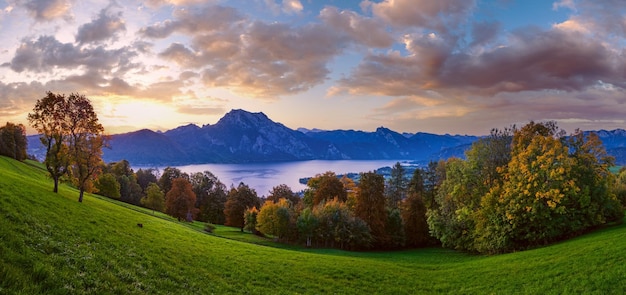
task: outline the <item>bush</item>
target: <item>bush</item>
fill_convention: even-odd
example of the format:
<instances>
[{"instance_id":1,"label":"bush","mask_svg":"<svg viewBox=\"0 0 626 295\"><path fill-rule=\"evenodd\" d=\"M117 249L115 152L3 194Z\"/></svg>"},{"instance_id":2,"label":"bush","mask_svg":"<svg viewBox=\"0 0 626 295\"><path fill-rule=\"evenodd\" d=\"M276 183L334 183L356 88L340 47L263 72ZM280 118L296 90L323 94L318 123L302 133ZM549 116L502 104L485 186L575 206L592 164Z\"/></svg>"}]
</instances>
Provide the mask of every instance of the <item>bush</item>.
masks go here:
<instances>
[{"instance_id":1,"label":"bush","mask_svg":"<svg viewBox=\"0 0 626 295\"><path fill-rule=\"evenodd\" d=\"M216 226L210 223L206 223L205 226L204 231L208 232L209 233L213 233L216 228Z\"/></svg>"}]
</instances>

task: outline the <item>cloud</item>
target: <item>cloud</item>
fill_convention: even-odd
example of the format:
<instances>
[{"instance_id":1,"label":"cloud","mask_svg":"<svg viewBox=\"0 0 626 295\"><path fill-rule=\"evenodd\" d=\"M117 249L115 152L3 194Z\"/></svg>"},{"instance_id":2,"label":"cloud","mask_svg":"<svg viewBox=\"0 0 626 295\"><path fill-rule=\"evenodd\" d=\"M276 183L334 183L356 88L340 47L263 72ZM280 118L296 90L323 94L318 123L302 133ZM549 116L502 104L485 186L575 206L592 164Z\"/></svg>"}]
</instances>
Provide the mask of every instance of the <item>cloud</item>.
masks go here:
<instances>
[{"instance_id":1,"label":"cloud","mask_svg":"<svg viewBox=\"0 0 626 295\"><path fill-rule=\"evenodd\" d=\"M557 10L561 8L567 8L571 10L576 10L576 6L573 0L559 0L561 1L554 2L552 8L553 6L553 10Z\"/></svg>"},{"instance_id":2,"label":"cloud","mask_svg":"<svg viewBox=\"0 0 626 295\"><path fill-rule=\"evenodd\" d=\"M264 0L265 5L275 14L277 15L281 12L288 14L300 14L304 8L300 0L281 0L280 3L274 0Z\"/></svg>"},{"instance_id":3,"label":"cloud","mask_svg":"<svg viewBox=\"0 0 626 295\"><path fill-rule=\"evenodd\" d=\"M73 2L72 0L21 0L16 3L23 7L38 21L50 21L59 18L65 17L65 18L69 17L70 10L72 6Z\"/></svg>"},{"instance_id":4,"label":"cloud","mask_svg":"<svg viewBox=\"0 0 626 295\"><path fill-rule=\"evenodd\" d=\"M283 11L288 14L298 14L302 12L303 8L303 7L302 3L298 0L284 0L282 1L283 7Z\"/></svg>"},{"instance_id":5,"label":"cloud","mask_svg":"<svg viewBox=\"0 0 626 295\"><path fill-rule=\"evenodd\" d=\"M505 45L493 47L475 54L467 50L459 50L455 42L431 34L408 36L405 42L406 56L396 52L385 54L374 54L367 56L355 70L352 76L340 80L338 90L355 94L373 93L392 96L402 96L419 95L428 90L450 93L466 93L466 95L493 95L503 92L515 92L543 90L579 91L597 85L599 80L625 89L626 82L626 55L616 51L599 41L579 33L559 30L545 30L527 28L512 32L506 41Z\"/></svg>"},{"instance_id":6,"label":"cloud","mask_svg":"<svg viewBox=\"0 0 626 295\"><path fill-rule=\"evenodd\" d=\"M164 5L172 5L177 6L190 5L202 3L206 3L208 1L206 0L146 0L145 2L148 6L152 7L157 8Z\"/></svg>"},{"instance_id":7,"label":"cloud","mask_svg":"<svg viewBox=\"0 0 626 295\"><path fill-rule=\"evenodd\" d=\"M101 42L115 37L117 34L126 30L125 22L122 18L122 13L111 14L107 9L102 9L99 14L98 17L91 22L83 25L78 28L78 32L75 40L80 44Z\"/></svg>"},{"instance_id":8,"label":"cloud","mask_svg":"<svg viewBox=\"0 0 626 295\"><path fill-rule=\"evenodd\" d=\"M176 8L173 14L175 20L167 20L141 29L139 33L145 37L159 39L165 38L175 32L193 35L195 34L204 33L218 32L231 29L239 22L244 20L244 17L235 9L231 7L217 6L208 6L198 9Z\"/></svg>"},{"instance_id":9,"label":"cloud","mask_svg":"<svg viewBox=\"0 0 626 295\"><path fill-rule=\"evenodd\" d=\"M339 11L336 7L326 6L320 13L319 17L324 23L340 31L345 33L356 42L370 47L385 48L392 46L394 41L393 36L387 31L385 26L381 21L374 19L365 17L353 11L347 10Z\"/></svg>"},{"instance_id":10,"label":"cloud","mask_svg":"<svg viewBox=\"0 0 626 295\"><path fill-rule=\"evenodd\" d=\"M147 27L141 30L144 37L157 38L165 38L175 33L183 34L191 39L188 45L181 43L174 43L159 53L160 57L178 64L183 70L187 69L200 70L204 84L210 87L224 87L250 97L273 99L281 95L303 92L324 81L330 71L327 67L328 62L342 52L348 40L332 28L324 24L314 23L301 26L293 26L281 23L266 23L259 21L251 21L232 8L217 6L209 6L196 11L178 10L174 13L174 19Z\"/></svg>"},{"instance_id":11,"label":"cloud","mask_svg":"<svg viewBox=\"0 0 626 295\"><path fill-rule=\"evenodd\" d=\"M441 32L446 32L464 22L476 4L476 0L440 0L436 1L428 0L386 0L377 3L367 0L361 2L361 7L367 10L371 10L374 16L381 18L391 25L398 27L414 27L425 28Z\"/></svg>"},{"instance_id":12,"label":"cloud","mask_svg":"<svg viewBox=\"0 0 626 295\"><path fill-rule=\"evenodd\" d=\"M21 45L16 50L15 55L11 61L10 65L11 69L17 72L29 71L36 72L46 72L56 68L75 69L83 66L88 69L96 69L99 71L110 71L116 68L120 73L126 71L135 66L131 61L137 54L131 47L123 47L118 49L108 50L101 46L94 48L82 49L70 43L61 43L52 36L42 36L34 40L23 40Z\"/></svg>"}]
</instances>

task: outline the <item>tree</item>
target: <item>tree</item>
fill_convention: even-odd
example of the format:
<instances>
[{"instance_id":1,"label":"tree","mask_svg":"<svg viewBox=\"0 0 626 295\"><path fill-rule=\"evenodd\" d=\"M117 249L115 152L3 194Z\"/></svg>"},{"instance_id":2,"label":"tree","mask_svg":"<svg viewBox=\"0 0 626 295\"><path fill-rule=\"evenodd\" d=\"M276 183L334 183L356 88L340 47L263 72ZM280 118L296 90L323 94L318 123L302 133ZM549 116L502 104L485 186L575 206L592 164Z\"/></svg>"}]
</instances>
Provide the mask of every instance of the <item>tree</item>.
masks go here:
<instances>
[{"instance_id":1,"label":"tree","mask_svg":"<svg viewBox=\"0 0 626 295\"><path fill-rule=\"evenodd\" d=\"M79 197L78 201L82 202L84 193L90 182L97 174L101 168L102 158L102 149L106 144L107 138L103 135L104 130L103 126L98 122L98 118L89 99L82 95L72 93L67 97L65 113L69 147L72 163L72 175L79 190Z\"/></svg>"},{"instance_id":2,"label":"tree","mask_svg":"<svg viewBox=\"0 0 626 295\"><path fill-rule=\"evenodd\" d=\"M225 219L224 214L224 210L227 197L226 188L224 184L213 174L209 171L190 174L190 180L197 197L196 203L196 207L200 210L198 216L198 220L203 221L208 221L214 224L224 224Z\"/></svg>"},{"instance_id":3,"label":"tree","mask_svg":"<svg viewBox=\"0 0 626 295\"><path fill-rule=\"evenodd\" d=\"M493 188L482 201L482 208L477 215L476 249L481 252L504 252L541 245L574 235L594 226L623 218L623 212L616 199L610 195L608 184L612 176L608 170L612 160L605 152L599 139L595 134L586 135L579 131L566 139L558 129L554 123L537 123L531 122L514 134L511 160L504 172L504 183Z\"/></svg>"},{"instance_id":4,"label":"tree","mask_svg":"<svg viewBox=\"0 0 626 295\"><path fill-rule=\"evenodd\" d=\"M323 174L319 174L312 178L306 183L309 188L306 197L311 199L310 204L314 207L324 201L331 200L337 197L341 202L345 202L347 198L347 193L341 181L337 177L335 173L331 171L329 171Z\"/></svg>"},{"instance_id":5,"label":"tree","mask_svg":"<svg viewBox=\"0 0 626 295\"><path fill-rule=\"evenodd\" d=\"M274 236L279 240L284 237L288 233L290 226L290 220L292 215L289 203L286 199L282 198L277 202L270 200L266 201L261 208L257 217L257 225L256 227L260 232Z\"/></svg>"},{"instance_id":6,"label":"tree","mask_svg":"<svg viewBox=\"0 0 626 295\"><path fill-rule=\"evenodd\" d=\"M67 103L64 95L55 94L47 91L47 95L43 98L38 100L32 112L28 114L28 119L32 127L35 128L40 135L40 141L46 148L46 156L44 162L47 170L54 182L53 192L58 193L58 185L60 178L69 172L70 158L69 149L66 140L68 136L66 115Z\"/></svg>"},{"instance_id":7,"label":"tree","mask_svg":"<svg viewBox=\"0 0 626 295\"><path fill-rule=\"evenodd\" d=\"M314 217L317 222L317 227L314 232L316 236L324 246L328 246L333 247L337 246L341 249L358 249L369 248L372 239L368 224L360 218L354 216L345 203L336 198L335 199L323 202L313 208Z\"/></svg>"},{"instance_id":8,"label":"tree","mask_svg":"<svg viewBox=\"0 0 626 295\"><path fill-rule=\"evenodd\" d=\"M157 183L158 181L157 177L155 173L156 169L152 168L146 169L141 169L141 168L136 171L135 175L138 183L144 193L145 193L148 186L152 183Z\"/></svg>"},{"instance_id":9,"label":"tree","mask_svg":"<svg viewBox=\"0 0 626 295\"><path fill-rule=\"evenodd\" d=\"M298 204L300 200L300 199L292 190L288 185L284 184L280 184L280 185L273 187L271 191L270 190L269 195L266 200L270 200L276 203L281 199L285 199L291 202L292 206L294 206Z\"/></svg>"},{"instance_id":10,"label":"tree","mask_svg":"<svg viewBox=\"0 0 626 295\"><path fill-rule=\"evenodd\" d=\"M141 204L148 208L153 210L153 215L155 210L161 212L165 209L165 195L156 183L150 183L146 190L146 196L141 199Z\"/></svg>"},{"instance_id":11,"label":"tree","mask_svg":"<svg viewBox=\"0 0 626 295\"><path fill-rule=\"evenodd\" d=\"M313 213L312 208L305 208L298 217L296 222L298 231L299 234L305 238L306 242L306 247L312 247L312 240L315 231L318 226L319 222L317 218Z\"/></svg>"},{"instance_id":12,"label":"tree","mask_svg":"<svg viewBox=\"0 0 626 295\"><path fill-rule=\"evenodd\" d=\"M608 221L617 221L623 219L623 211L616 196L612 194L610 186L614 178L613 174L609 171L609 167L614 165L614 158L608 155L598 135L593 132L585 133L580 130L576 130L575 133L569 136L567 144L571 155L574 159L575 165L572 172L572 176L580 190L580 194L578 198L577 202L569 204L571 210L575 209L580 211L584 220L583 224L587 226L592 226L604 223Z\"/></svg>"},{"instance_id":13,"label":"tree","mask_svg":"<svg viewBox=\"0 0 626 295\"><path fill-rule=\"evenodd\" d=\"M483 184L477 179L477 175L466 162L457 158L452 158L447 160L445 167L445 179L439 187L435 199L436 205L427 211L427 218L429 229L433 236L440 240L443 246L460 250L468 250L473 249L473 239L472 235L475 228L475 221L473 217L474 212L479 209Z\"/></svg>"},{"instance_id":14,"label":"tree","mask_svg":"<svg viewBox=\"0 0 626 295\"><path fill-rule=\"evenodd\" d=\"M105 173L100 175L95 183L95 186L99 194L103 196L115 199L120 199L120 184L112 173Z\"/></svg>"},{"instance_id":15,"label":"tree","mask_svg":"<svg viewBox=\"0 0 626 295\"><path fill-rule=\"evenodd\" d=\"M228 194L224 210L225 220L225 225L229 226L238 227L243 231L245 223L244 220L244 211L253 207L259 207L260 201L255 191L242 182L238 186L237 188L232 187Z\"/></svg>"},{"instance_id":16,"label":"tree","mask_svg":"<svg viewBox=\"0 0 626 295\"><path fill-rule=\"evenodd\" d=\"M436 162L434 161L429 162L428 167L424 170L424 174L423 178L425 194L424 195L424 201L428 209L436 209L437 204L436 199L439 189L446 177L446 161L441 160Z\"/></svg>"},{"instance_id":17,"label":"tree","mask_svg":"<svg viewBox=\"0 0 626 295\"><path fill-rule=\"evenodd\" d=\"M407 181L405 177L405 170L403 166L398 162L392 167L390 177L387 182L386 190L387 202L387 206L391 208L397 208L399 203L405 198L407 187Z\"/></svg>"},{"instance_id":18,"label":"tree","mask_svg":"<svg viewBox=\"0 0 626 295\"><path fill-rule=\"evenodd\" d=\"M427 245L430 236L426 216L427 209L422 196L425 195L424 180L423 182L422 173L420 169L416 169L414 172L409 185L408 194L407 198L402 201L400 208L403 222L406 241L406 245L412 247L421 247Z\"/></svg>"},{"instance_id":19,"label":"tree","mask_svg":"<svg viewBox=\"0 0 626 295\"><path fill-rule=\"evenodd\" d=\"M243 229L255 234L259 233L258 232L257 228L259 211L256 207L252 207L247 209L246 209L244 213L244 227Z\"/></svg>"},{"instance_id":20,"label":"tree","mask_svg":"<svg viewBox=\"0 0 626 295\"><path fill-rule=\"evenodd\" d=\"M10 157L19 161L24 161L27 157L27 142L25 132L25 127L21 124L15 124L7 122L5 126L0 128L0 155L4 155Z\"/></svg>"},{"instance_id":21,"label":"tree","mask_svg":"<svg viewBox=\"0 0 626 295\"><path fill-rule=\"evenodd\" d=\"M189 179L189 174L188 176L185 172L184 174L180 169L172 167L166 167L163 171L163 173L159 179L158 182L159 187L165 192L168 192L172 187L173 180L178 178L182 178Z\"/></svg>"},{"instance_id":22,"label":"tree","mask_svg":"<svg viewBox=\"0 0 626 295\"><path fill-rule=\"evenodd\" d=\"M357 201L355 211L355 215L364 221L368 224L375 242L379 246L384 246L388 241L388 236L385 230L385 226L387 221L387 212L385 208L385 203L386 201L384 193L385 188L384 181L384 177L374 172L360 173L360 183L357 192Z\"/></svg>"},{"instance_id":23,"label":"tree","mask_svg":"<svg viewBox=\"0 0 626 295\"><path fill-rule=\"evenodd\" d=\"M183 220L192 221L196 211L194 206L196 201L196 196L189 181L184 178L178 178L173 180L171 190L166 193L166 213L176 218L180 221Z\"/></svg>"}]
</instances>

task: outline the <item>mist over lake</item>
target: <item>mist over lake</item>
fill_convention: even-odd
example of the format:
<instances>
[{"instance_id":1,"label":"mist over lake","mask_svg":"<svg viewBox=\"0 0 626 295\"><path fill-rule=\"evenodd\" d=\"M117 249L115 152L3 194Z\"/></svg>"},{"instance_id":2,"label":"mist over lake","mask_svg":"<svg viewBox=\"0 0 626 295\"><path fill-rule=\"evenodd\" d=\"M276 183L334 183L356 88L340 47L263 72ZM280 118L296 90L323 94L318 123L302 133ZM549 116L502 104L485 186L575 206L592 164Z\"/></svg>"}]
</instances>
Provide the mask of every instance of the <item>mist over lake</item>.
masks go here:
<instances>
[{"instance_id":1,"label":"mist over lake","mask_svg":"<svg viewBox=\"0 0 626 295\"><path fill-rule=\"evenodd\" d=\"M259 196L267 195L272 188L280 184L286 184L295 192L305 189L307 186L299 183L299 178L309 177L329 171L333 171L337 174L341 174L353 172L365 172L374 170L381 167L391 166L399 160L312 160L310 161L278 162L272 163L228 164L202 164L179 166L175 167L186 173L204 172L208 170L218 177L220 181L230 188L231 184L236 186L241 182L243 182L255 190ZM161 171L165 167L158 167Z\"/></svg>"}]
</instances>

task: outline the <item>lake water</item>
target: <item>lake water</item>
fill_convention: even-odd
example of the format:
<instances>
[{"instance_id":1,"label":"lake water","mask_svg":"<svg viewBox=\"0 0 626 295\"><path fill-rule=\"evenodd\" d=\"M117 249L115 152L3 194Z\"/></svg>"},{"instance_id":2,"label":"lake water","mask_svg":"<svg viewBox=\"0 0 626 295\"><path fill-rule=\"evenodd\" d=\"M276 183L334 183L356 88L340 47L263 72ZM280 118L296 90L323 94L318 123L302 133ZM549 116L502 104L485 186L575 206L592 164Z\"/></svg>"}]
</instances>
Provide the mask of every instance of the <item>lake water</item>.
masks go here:
<instances>
[{"instance_id":1,"label":"lake water","mask_svg":"<svg viewBox=\"0 0 626 295\"><path fill-rule=\"evenodd\" d=\"M230 188L231 184L236 186L241 182L243 182L255 190L259 196L268 195L268 192L274 187L281 184L286 184L295 192L305 189L307 186L299 183L299 178L311 177L328 171L332 171L339 175L352 172L358 173L370 171L387 166L393 166L398 160L365 160L361 161L357 160L312 160L306 161L267 163L235 164L202 164L181 166L177 166L182 172L191 173L209 171L216 175L220 181Z\"/></svg>"}]
</instances>

